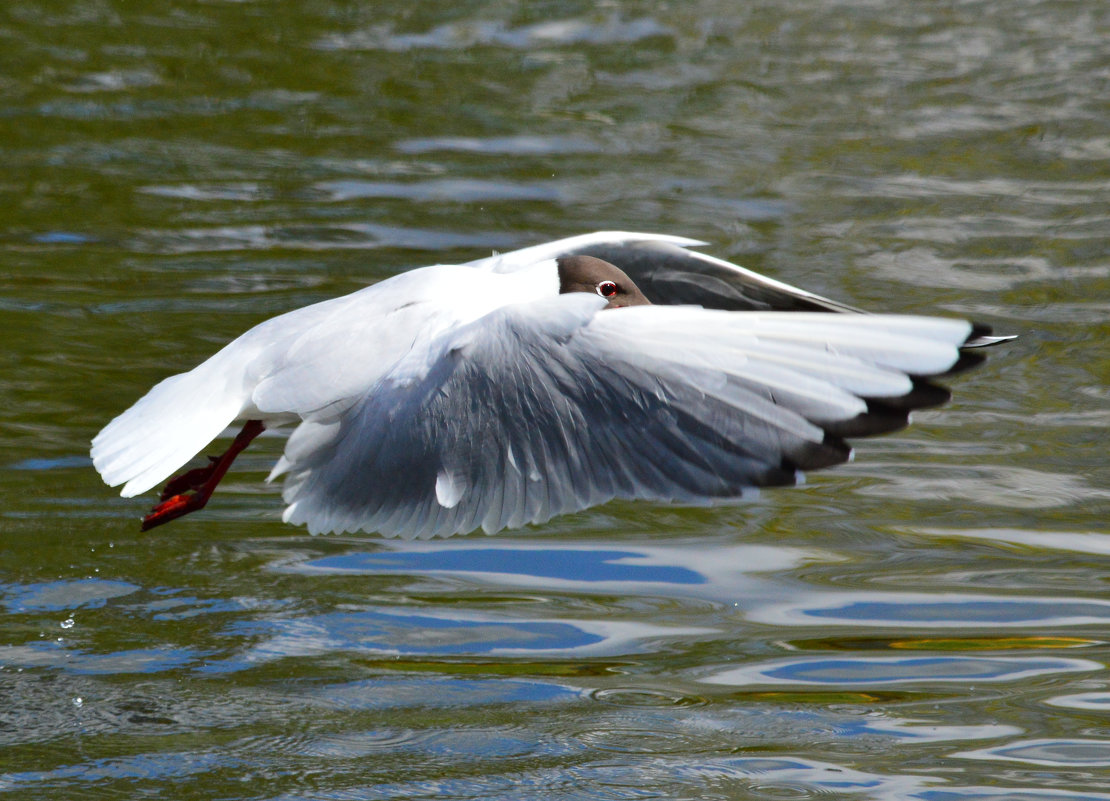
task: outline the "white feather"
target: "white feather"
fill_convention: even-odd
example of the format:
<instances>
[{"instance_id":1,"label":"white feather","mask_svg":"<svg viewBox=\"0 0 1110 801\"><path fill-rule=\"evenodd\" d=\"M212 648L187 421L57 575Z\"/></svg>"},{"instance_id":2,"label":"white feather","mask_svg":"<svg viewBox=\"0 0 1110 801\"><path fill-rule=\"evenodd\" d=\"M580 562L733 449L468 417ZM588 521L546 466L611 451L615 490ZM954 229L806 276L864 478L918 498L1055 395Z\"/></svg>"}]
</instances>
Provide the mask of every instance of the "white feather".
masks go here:
<instances>
[{"instance_id":1,"label":"white feather","mask_svg":"<svg viewBox=\"0 0 1110 801\"><path fill-rule=\"evenodd\" d=\"M236 419L242 408L242 387L237 385L235 371L224 371L224 362L216 356L189 372L167 378L158 384L130 408L110 422L93 440L91 453L94 465L108 485L126 484L121 493L126 498L143 493L162 482L215 438Z\"/></svg>"}]
</instances>

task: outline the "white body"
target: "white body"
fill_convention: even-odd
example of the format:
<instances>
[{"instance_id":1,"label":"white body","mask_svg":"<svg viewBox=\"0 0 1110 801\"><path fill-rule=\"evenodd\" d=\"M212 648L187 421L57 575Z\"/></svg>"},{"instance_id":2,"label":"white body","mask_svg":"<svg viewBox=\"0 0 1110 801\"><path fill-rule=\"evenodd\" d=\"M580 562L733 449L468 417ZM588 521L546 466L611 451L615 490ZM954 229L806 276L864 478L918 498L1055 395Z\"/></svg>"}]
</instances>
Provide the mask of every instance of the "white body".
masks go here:
<instances>
[{"instance_id":1,"label":"white body","mask_svg":"<svg viewBox=\"0 0 1110 801\"><path fill-rule=\"evenodd\" d=\"M434 266L406 272L354 293L284 314L254 327L194 369L161 382L93 439L93 463L106 482L132 497L162 483L236 420L260 419L268 426L298 423L271 478L286 472L284 519L320 532L365 530L404 536L431 536L523 525L619 497L706 503L738 496L746 486L779 482L792 465L831 464L824 426L852 419L868 410L864 398L895 398L912 391L912 376L941 374L954 365L972 326L961 320L878 315L714 311L688 306L645 306L603 311L605 300L589 294L559 295L554 258L571 243L643 240L688 246L691 239L602 232L455 266Z\"/></svg>"}]
</instances>

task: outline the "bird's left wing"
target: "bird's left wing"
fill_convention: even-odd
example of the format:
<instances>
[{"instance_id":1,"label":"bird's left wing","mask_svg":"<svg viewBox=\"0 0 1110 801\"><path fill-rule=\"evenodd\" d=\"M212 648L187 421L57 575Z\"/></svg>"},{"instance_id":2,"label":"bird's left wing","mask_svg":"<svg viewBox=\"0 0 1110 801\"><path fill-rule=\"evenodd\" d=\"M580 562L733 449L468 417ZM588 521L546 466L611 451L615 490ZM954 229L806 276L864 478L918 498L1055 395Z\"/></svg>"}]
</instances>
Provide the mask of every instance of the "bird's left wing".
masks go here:
<instances>
[{"instance_id":1,"label":"bird's left wing","mask_svg":"<svg viewBox=\"0 0 1110 801\"><path fill-rule=\"evenodd\" d=\"M683 307L642 307L602 311L604 300L585 294L566 294L550 300L506 306L414 352L350 408L331 419L308 420L290 439L285 454L287 521L307 524L312 532L369 531L409 537L443 536L482 528L488 532L547 519L619 497L705 503L738 497L748 487L792 483L798 472L846 461L851 449L832 431L868 414L870 398L896 398L914 391L914 376L943 372L954 362L971 326L961 321L854 315L738 314Z\"/></svg>"}]
</instances>

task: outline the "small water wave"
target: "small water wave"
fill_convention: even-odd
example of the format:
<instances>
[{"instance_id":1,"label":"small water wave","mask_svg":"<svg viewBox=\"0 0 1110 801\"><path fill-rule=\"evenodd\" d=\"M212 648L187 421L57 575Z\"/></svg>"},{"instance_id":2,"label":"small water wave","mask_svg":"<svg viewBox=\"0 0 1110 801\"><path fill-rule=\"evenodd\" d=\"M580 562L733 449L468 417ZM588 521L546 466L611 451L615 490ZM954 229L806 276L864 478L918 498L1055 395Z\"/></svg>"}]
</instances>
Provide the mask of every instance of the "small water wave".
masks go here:
<instances>
[{"instance_id":1,"label":"small water wave","mask_svg":"<svg viewBox=\"0 0 1110 801\"><path fill-rule=\"evenodd\" d=\"M962 465L932 464L906 466L869 460L853 464L850 469L854 472L871 476L876 480L855 490L862 495L889 498L897 497L905 501L969 502L1012 509L1029 510L1062 507L1099 500L1110 499L1110 491L1090 484L1083 476L1071 473L1060 473L1008 465Z\"/></svg>"},{"instance_id":2,"label":"small water wave","mask_svg":"<svg viewBox=\"0 0 1110 801\"><path fill-rule=\"evenodd\" d=\"M254 642L237 655L224 660L208 660L200 670L207 672L229 672L280 659L336 653L358 653L379 656L388 655L538 657L598 656L638 651L668 639L709 635L715 630L708 628L656 625L642 622L611 620L521 619L491 614L451 612L444 610L414 614L389 609L369 609L358 612L338 613L292 619L244 621L233 626L230 635Z\"/></svg>"},{"instance_id":3,"label":"small water wave","mask_svg":"<svg viewBox=\"0 0 1110 801\"><path fill-rule=\"evenodd\" d=\"M547 681L519 679L466 679L448 676L429 676L418 678L380 676L376 678L327 686L311 691L309 698L334 709L353 710L420 708L440 708L477 707L490 705L539 704L570 702L581 699L581 692L571 686Z\"/></svg>"},{"instance_id":4,"label":"small water wave","mask_svg":"<svg viewBox=\"0 0 1110 801\"><path fill-rule=\"evenodd\" d=\"M761 598L769 590L758 574L783 570L829 555L815 550L767 546L675 541L665 546L655 545L580 541L573 545L537 544L501 536L495 541L382 542L374 551L351 550L329 556L282 560L272 566L272 570L310 574L361 575L427 575L474 582L485 593L496 587L525 588L546 597L553 592L606 593L622 597L698 598L746 606L751 598Z\"/></svg>"},{"instance_id":5,"label":"small water wave","mask_svg":"<svg viewBox=\"0 0 1110 801\"><path fill-rule=\"evenodd\" d=\"M934 537L955 538L1022 546L1039 550L1052 550L1099 555L1110 555L1110 534L1098 531L1075 531L1027 530L1012 528L966 529L968 528L950 529L928 527L920 528L914 527L907 530L912 532Z\"/></svg>"},{"instance_id":6,"label":"small water wave","mask_svg":"<svg viewBox=\"0 0 1110 801\"><path fill-rule=\"evenodd\" d=\"M319 225L304 223L263 225L255 224L185 229L151 230L139 233L128 246L131 250L146 253L177 254L223 251L270 250L326 250L394 248L427 251L454 249L472 249L483 253L509 247L515 243L515 237L493 232L453 232L442 230L407 228L360 222Z\"/></svg>"},{"instance_id":7,"label":"small water wave","mask_svg":"<svg viewBox=\"0 0 1110 801\"><path fill-rule=\"evenodd\" d=\"M784 684L834 686L877 686L911 683L922 685L1009 682L1045 675L1102 670L1104 665L1090 660L1043 657L990 657L945 655L912 657L819 657L785 660L721 670L703 675L699 678L702 683L737 687L767 684Z\"/></svg>"},{"instance_id":8,"label":"small water wave","mask_svg":"<svg viewBox=\"0 0 1110 801\"><path fill-rule=\"evenodd\" d=\"M556 202L560 200L560 193L557 185L550 183L524 183L505 180L457 179L443 179L404 183L348 179L316 183L312 189L325 199L334 203L357 199L396 198L420 202L441 202L460 203L504 201L523 201Z\"/></svg>"},{"instance_id":9,"label":"small water wave","mask_svg":"<svg viewBox=\"0 0 1110 801\"><path fill-rule=\"evenodd\" d=\"M196 662L202 655L188 648L154 648L132 649L106 653L98 653L71 646L65 637L21 645L0 646L0 664L21 669L38 668L60 669L72 673L86 675L116 675L165 672L187 666Z\"/></svg>"},{"instance_id":10,"label":"small water wave","mask_svg":"<svg viewBox=\"0 0 1110 801\"><path fill-rule=\"evenodd\" d=\"M961 758L983 760L997 760L1058 767L1110 767L1110 740L1088 739L1039 739L1019 741L996 747L964 752L954 755Z\"/></svg>"},{"instance_id":11,"label":"small water wave","mask_svg":"<svg viewBox=\"0 0 1110 801\"><path fill-rule=\"evenodd\" d=\"M333 34L320 39L315 46L323 50L380 50L403 52L419 49L467 49L484 46L519 48L566 46L574 44L587 45L609 45L628 44L650 38L672 36L671 30L649 17L626 20L616 15L597 17L570 18L514 27L502 21L482 21L470 20L461 24L450 23L438 26L422 33L403 33L387 25L344 34Z\"/></svg>"},{"instance_id":12,"label":"small water wave","mask_svg":"<svg viewBox=\"0 0 1110 801\"><path fill-rule=\"evenodd\" d=\"M0 595L9 613L15 614L44 611L54 611L97 608L102 606L111 599L129 595L140 590L139 586L128 582L98 579L75 579L26 584L0 584Z\"/></svg>"},{"instance_id":13,"label":"small water wave","mask_svg":"<svg viewBox=\"0 0 1110 801\"><path fill-rule=\"evenodd\" d=\"M528 134L524 135L497 137L465 137L453 136L412 138L397 142L394 147L402 153L418 155L440 152L455 153L469 153L493 156L510 156L519 157L602 152L603 148L595 141L583 137L564 135Z\"/></svg>"},{"instance_id":14,"label":"small water wave","mask_svg":"<svg viewBox=\"0 0 1110 801\"><path fill-rule=\"evenodd\" d=\"M590 695L596 701L621 707L648 707L697 706L707 704L708 700L701 696L678 693L666 690L640 687L616 687L597 690Z\"/></svg>"},{"instance_id":15,"label":"small water wave","mask_svg":"<svg viewBox=\"0 0 1110 801\"><path fill-rule=\"evenodd\" d=\"M985 630L1007 627L1056 629L1060 627L1110 624L1110 602L1101 599L988 595L979 595L947 592L937 594L921 593L847 592L841 593L807 592L789 603L764 605L749 612L750 619L779 626L822 625L944 629Z\"/></svg>"},{"instance_id":16,"label":"small water wave","mask_svg":"<svg viewBox=\"0 0 1110 801\"><path fill-rule=\"evenodd\" d=\"M1045 701L1050 705L1066 708L1104 711L1110 711L1110 692L1091 692L1065 695L1052 698Z\"/></svg>"}]
</instances>

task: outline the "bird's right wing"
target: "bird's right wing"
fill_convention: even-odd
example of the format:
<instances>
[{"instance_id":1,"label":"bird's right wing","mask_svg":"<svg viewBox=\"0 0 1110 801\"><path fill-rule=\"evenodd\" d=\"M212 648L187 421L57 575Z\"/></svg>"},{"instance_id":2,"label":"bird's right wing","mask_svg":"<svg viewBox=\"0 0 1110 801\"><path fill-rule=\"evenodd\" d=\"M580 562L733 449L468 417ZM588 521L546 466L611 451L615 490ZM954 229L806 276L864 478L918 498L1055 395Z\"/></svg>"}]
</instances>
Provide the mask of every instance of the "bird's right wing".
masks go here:
<instances>
[{"instance_id":1,"label":"bird's right wing","mask_svg":"<svg viewBox=\"0 0 1110 801\"><path fill-rule=\"evenodd\" d=\"M471 265L500 272L511 272L541 258L555 258L574 255L589 255L612 263L627 273L652 303L668 305L690 304L732 311L787 311L860 312L858 309L763 275L727 261L690 249L707 243L692 239L667 235L618 231L600 231L563 239L479 260Z\"/></svg>"},{"instance_id":2,"label":"bird's right wing","mask_svg":"<svg viewBox=\"0 0 1110 801\"><path fill-rule=\"evenodd\" d=\"M539 522L617 497L702 503L734 498L750 487L794 482L798 470L819 468L847 460L851 449L832 431L869 415L869 398L898 398L914 391L913 375L941 373L954 363L971 327L962 320L845 315L738 314L683 307L638 307L601 312L604 300L585 294L567 294L552 300L507 306L414 352L354 405L332 418L310 419L290 437L284 460L286 521L307 524L312 532L377 531L390 536L426 537Z\"/></svg>"}]
</instances>

